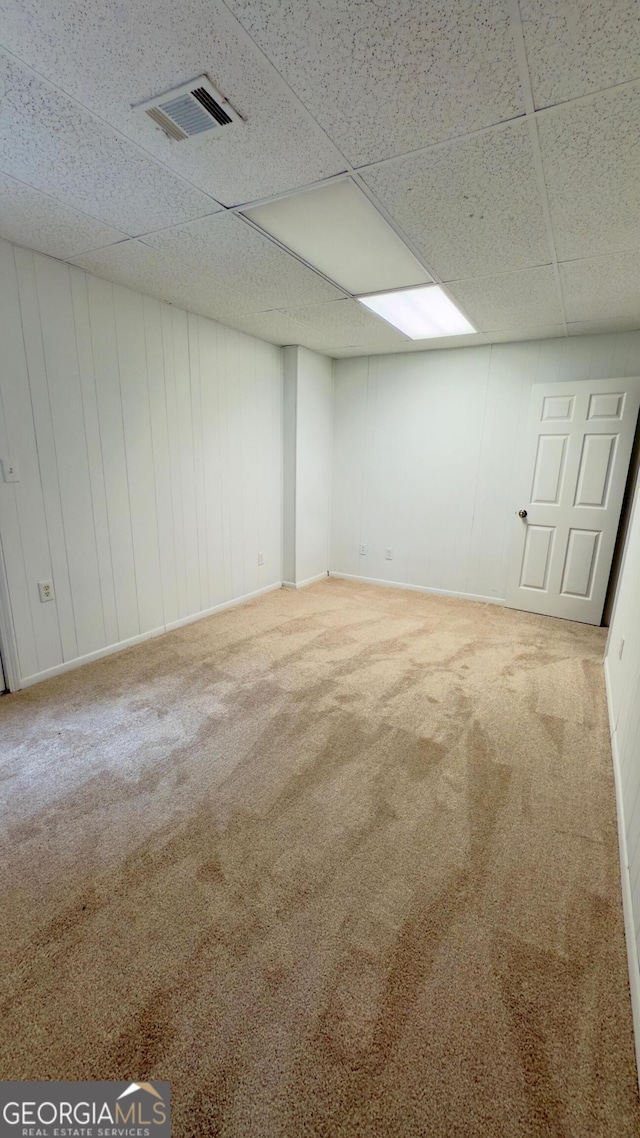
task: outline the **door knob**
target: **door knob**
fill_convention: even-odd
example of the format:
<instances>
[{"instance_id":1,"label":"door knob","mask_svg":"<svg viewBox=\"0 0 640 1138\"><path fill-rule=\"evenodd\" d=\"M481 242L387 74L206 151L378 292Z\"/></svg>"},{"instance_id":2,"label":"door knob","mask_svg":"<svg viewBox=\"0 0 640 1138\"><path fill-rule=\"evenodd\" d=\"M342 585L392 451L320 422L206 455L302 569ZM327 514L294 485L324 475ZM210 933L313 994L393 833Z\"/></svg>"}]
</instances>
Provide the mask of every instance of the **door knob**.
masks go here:
<instances>
[{"instance_id":1,"label":"door knob","mask_svg":"<svg viewBox=\"0 0 640 1138\"><path fill-rule=\"evenodd\" d=\"M526 519L527 515L527 510L525 509L520 509L518 512L518 516L522 519Z\"/></svg>"}]
</instances>

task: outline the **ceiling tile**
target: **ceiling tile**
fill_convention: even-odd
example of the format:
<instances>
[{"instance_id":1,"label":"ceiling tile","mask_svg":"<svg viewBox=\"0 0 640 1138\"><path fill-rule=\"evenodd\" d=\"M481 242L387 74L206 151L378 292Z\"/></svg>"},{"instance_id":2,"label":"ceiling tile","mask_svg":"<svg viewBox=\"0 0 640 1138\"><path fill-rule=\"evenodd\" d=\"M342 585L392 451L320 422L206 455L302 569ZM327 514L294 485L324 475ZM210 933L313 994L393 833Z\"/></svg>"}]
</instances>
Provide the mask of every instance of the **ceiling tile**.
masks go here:
<instances>
[{"instance_id":1,"label":"ceiling tile","mask_svg":"<svg viewBox=\"0 0 640 1138\"><path fill-rule=\"evenodd\" d=\"M230 0L229 6L334 141L356 166L397 154L517 116L524 112L506 4L501 0L434 0L428 4L407 0L395 0L391 3L359 3L343 0Z\"/></svg>"},{"instance_id":2,"label":"ceiling tile","mask_svg":"<svg viewBox=\"0 0 640 1138\"><path fill-rule=\"evenodd\" d=\"M90 214L105 223L134 234L203 215L217 208L213 200L161 166L111 129L17 63L0 53L6 94L0 103L0 171L63 200L67 205Z\"/></svg>"},{"instance_id":3,"label":"ceiling tile","mask_svg":"<svg viewBox=\"0 0 640 1138\"><path fill-rule=\"evenodd\" d=\"M519 121L472 138L442 145L419 154L403 157L363 171L364 179L422 254L430 268L445 281L543 263L549 260L543 211L538 193L529 134L525 121Z\"/></svg>"},{"instance_id":4,"label":"ceiling tile","mask_svg":"<svg viewBox=\"0 0 640 1138\"><path fill-rule=\"evenodd\" d=\"M260 339L280 345L299 344L317 351L325 351L330 339L310 326L294 319L280 311L275 310L234 316L232 326Z\"/></svg>"},{"instance_id":5,"label":"ceiling tile","mask_svg":"<svg viewBox=\"0 0 640 1138\"><path fill-rule=\"evenodd\" d=\"M632 252L565 263L560 265L560 273L567 317L569 322L612 320L629 321L637 320L640 324L640 249Z\"/></svg>"},{"instance_id":6,"label":"ceiling tile","mask_svg":"<svg viewBox=\"0 0 640 1138\"><path fill-rule=\"evenodd\" d=\"M254 301L257 308L267 309L339 299L344 294L232 213L221 213L144 237L144 241L168 255L177 258L211 275L224 286L243 293Z\"/></svg>"},{"instance_id":7,"label":"ceiling tile","mask_svg":"<svg viewBox=\"0 0 640 1138\"><path fill-rule=\"evenodd\" d=\"M25 245L46 254L64 259L74 254L108 245L123 240L127 234L110 227L6 175L0 174L0 236L20 245Z\"/></svg>"},{"instance_id":8,"label":"ceiling tile","mask_svg":"<svg viewBox=\"0 0 640 1138\"><path fill-rule=\"evenodd\" d=\"M536 107L541 107L578 97L640 77L640 57L638 53L638 37L640 33L640 9L636 0L553 0L519 0L529 70Z\"/></svg>"},{"instance_id":9,"label":"ceiling tile","mask_svg":"<svg viewBox=\"0 0 640 1138\"><path fill-rule=\"evenodd\" d=\"M533 340L557 338L566 336L566 329L564 324L553 324L555 325L533 327L523 326L517 328L492 332L487 334L487 340L492 343L523 342Z\"/></svg>"},{"instance_id":10,"label":"ceiling tile","mask_svg":"<svg viewBox=\"0 0 640 1138\"><path fill-rule=\"evenodd\" d=\"M403 334L369 311L357 301L346 299L320 305L300 307L287 310L286 315L304 324L308 324L326 336L327 341L344 345L361 346L376 343L389 345L390 351L397 344L408 339Z\"/></svg>"},{"instance_id":11,"label":"ceiling tile","mask_svg":"<svg viewBox=\"0 0 640 1138\"><path fill-rule=\"evenodd\" d=\"M366 355L392 354L421 351L429 351L438 350L484 344L489 342L489 338L481 333L470 334L420 341L407 341L394 347L391 351L387 346L369 345L366 350ZM332 349L330 354L337 358L355 357L364 354L361 347L339 347Z\"/></svg>"},{"instance_id":12,"label":"ceiling tile","mask_svg":"<svg viewBox=\"0 0 640 1138\"><path fill-rule=\"evenodd\" d=\"M571 104L540 113L536 117L557 250L559 260L567 260L640 246L640 212L638 208L638 188L640 173L640 82L616 92L603 93L585 102Z\"/></svg>"},{"instance_id":13,"label":"ceiling tile","mask_svg":"<svg viewBox=\"0 0 640 1138\"><path fill-rule=\"evenodd\" d=\"M125 5L119 0L59 0L54 4L42 4L40 0L7 0L3 5L3 43L31 66L190 181L226 205L243 203L306 184L344 170L344 160L323 132L302 109L220 0L139 0ZM247 121L216 136L193 142L173 143L145 116L130 107L205 73Z\"/></svg>"},{"instance_id":14,"label":"ceiling tile","mask_svg":"<svg viewBox=\"0 0 640 1138\"><path fill-rule=\"evenodd\" d=\"M576 322L568 324L568 331L569 335L584 335L614 333L640 330L640 317L627 320L604 320L598 321Z\"/></svg>"},{"instance_id":15,"label":"ceiling tile","mask_svg":"<svg viewBox=\"0 0 640 1138\"><path fill-rule=\"evenodd\" d=\"M564 321L562 306L552 266L542 266L490 277L486 276L455 282L448 287L454 299L458 301L473 323L481 330L488 332L499 330L560 323Z\"/></svg>"},{"instance_id":16,"label":"ceiling tile","mask_svg":"<svg viewBox=\"0 0 640 1138\"><path fill-rule=\"evenodd\" d=\"M136 240L131 240L97 252L74 257L73 262L94 274L214 319L227 322L238 313L252 311L252 303L240 294L232 291L209 276Z\"/></svg>"}]
</instances>

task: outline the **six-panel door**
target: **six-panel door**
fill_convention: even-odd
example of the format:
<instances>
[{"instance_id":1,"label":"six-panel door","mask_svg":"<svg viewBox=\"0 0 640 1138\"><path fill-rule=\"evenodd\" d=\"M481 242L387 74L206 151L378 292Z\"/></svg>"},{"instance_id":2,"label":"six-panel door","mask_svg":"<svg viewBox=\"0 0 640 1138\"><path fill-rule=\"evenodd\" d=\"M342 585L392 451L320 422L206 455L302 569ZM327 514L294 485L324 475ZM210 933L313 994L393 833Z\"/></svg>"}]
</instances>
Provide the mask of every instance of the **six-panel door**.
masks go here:
<instances>
[{"instance_id":1,"label":"six-panel door","mask_svg":"<svg viewBox=\"0 0 640 1138\"><path fill-rule=\"evenodd\" d=\"M533 387L519 496L514 513L514 536L506 602L514 607L599 625L606 593L640 399L640 378L618 380L580 381L571 384L537 385ZM517 510L527 511L525 518L519 518Z\"/></svg>"}]
</instances>

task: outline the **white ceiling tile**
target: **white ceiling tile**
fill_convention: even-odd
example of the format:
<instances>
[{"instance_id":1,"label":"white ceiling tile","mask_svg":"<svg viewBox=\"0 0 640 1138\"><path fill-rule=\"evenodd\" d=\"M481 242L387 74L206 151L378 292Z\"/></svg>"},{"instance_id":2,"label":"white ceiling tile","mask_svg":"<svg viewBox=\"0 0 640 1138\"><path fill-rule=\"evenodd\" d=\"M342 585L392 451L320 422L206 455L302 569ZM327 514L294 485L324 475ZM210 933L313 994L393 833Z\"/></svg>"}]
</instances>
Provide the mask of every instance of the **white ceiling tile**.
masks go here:
<instances>
[{"instance_id":1,"label":"white ceiling tile","mask_svg":"<svg viewBox=\"0 0 640 1138\"><path fill-rule=\"evenodd\" d=\"M638 188L640 174L640 82L616 92L603 93L583 102L571 104L540 113L536 117L557 250L559 261L640 246L640 211L638 207Z\"/></svg>"},{"instance_id":2,"label":"white ceiling tile","mask_svg":"<svg viewBox=\"0 0 640 1138\"><path fill-rule=\"evenodd\" d=\"M312 306L298 307L287 310L286 315L304 324L309 324L333 343L341 343L345 346L363 346L376 343L388 345L390 350L408 338L381 319L373 314L357 301L348 299Z\"/></svg>"},{"instance_id":3,"label":"white ceiling tile","mask_svg":"<svg viewBox=\"0 0 640 1138\"><path fill-rule=\"evenodd\" d=\"M566 336L565 324L555 324L549 326L535 327L523 326L517 328L492 332L487 334L487 341L493 343L522 342L533 340L558 338Z\"/></svg>"},{"instance_id":4,"label":"white ceiling tile","mask_svg":"<svg viewBox=\"0 0 640 1138\"><path fill-rule=\"evenodd\" d=\"M480 332L472 334L420 341L413 341L409 340L402 344L396 345L391 351L387 346L369 345L366 350L366 355L392 354L421 351L430 351L484 344L489 342L489 338ZM354 357L363 354L362 347L336 347L329 353L336 358Z\"/></svg>"},{"instance_id":5,"label":"white ceiling tile","mask_svg":"<svg viewBox=\"0 0 640 1138\"><path fill-rule=\"evenodd\" d=\"M490 277L486 276L450 283L448 289L475 325L481 330L488 332L499 330L562 323L564 319L561 301L552 266L542 266Z\"/></svg>"},{"instance_id":6,"label":"white ceiling tile","mask_svg":"<svg viewBox=\"0 0 640 1138\"><path fill-rule=\"evenodd\" d=\"M638 38L640 34L640 9L636 0L555 0L519 0L529 70L536 107L543 107L578 97L640 77L640 56L638 52Z\"/></svg>"},{"instance_id":7,"label":"white ceiling tile","mask_svg":"<svg viewBox=\"0 0 640 1138\"><path fill-rule=\"evenodd\" d=\"M226 205L244 203L327 177L345 169L342 157L323 132L302 109L220 0L139 0L125 5L119 0L61 0L45 5L39 0L7 0L3 5L3 43L22 59L190 181ZM217 135L194 142L171 142L158 127L130 107L184 83L205 72L247 122Z\"/></svg>"},{"instance_id":8,"label":"white ceiling tile","mask_svg":"<svg viewBox=\"0 0 640 1138\"><path fill-rule=\"evenodd\" d=\"M269 309L342 298L341 292L276 245L234 214L220 213L144 237L144 241L167 255L178 258L212 276L223 285L250 297L258 308Z\"/></svg>"},{"instance_id":9,"label":"white ceiling tile","mask_svg":"<svg viewBox=\"0 0 640 1138\"><path fill-rule=\"evenodd\" d=\"M299 344L317 351L325 351L329 338L310 326L294 319L282 312L276 310L236 316L227 322L234 327L260 339L280 345Z\"/></svg>"},{"instance_id":10,"label":"white ceiling tile","mask_svg":"<svg viewBox=\"0 0 640 1138\"><path fill-rule=\"evenodd\" d=\"M0 236L20 245L25 245L46 254L64 259L74 254L108 245L123 240L127 234L110 227L6 175L0 174Z\"/></svg>"},{"instance_id":11,"label":"white ceiling tile","mask_svg":"<svg viewBox=\"0 0 640 1138\"><path fill-rule=\"evenodd\" d=\"M63 200L67 205L90 214L105 223L134 234L203 215L217 208L212 199L145 155L136 147L15 61L0 53L5 90L0 106L0 171Z\"/></svg>"},{"instance_id":12,"label":"white ceiling tile","mask_svg":"<svg viewBox=\"0 0 640 1138\"><path fill-rule=\"evenodd\" d=\"M565 263L560 265L560 273L567 317L569 322L600 321L605 320L636 321L640 324L640 249L632 252Z\"/></svg>"},{"instance_id":13,"label":"white ceiling tile","mask_svg":"<svg viewBox=\"0 0 640 1138\"><path fill-rule=\"evenodd\" d=\"M164 300L197 313L225 322L240 312L252 311L252 303L240 294L234 292L208 275L136 240L131 240L97 252L74 257L72 262L96 275Z\"/></svg>"},{"instance_id":14,"label":"white ceiling tile","mask_svg":"<svg viewBox=\"0 0 640 1138\"><path fill-rule=\"evenodd\" d=\"M605 320L568 323L568 335L578 335L601 334L640 330L640 317L627 320L622 319L616 320Z\"/></svg>"},{"instance_id":15,"label":"white ceiling tile","mask_svg":"<svg viewBox=\"0 0 640 1138\"><path fill-rule=\"evenodd\" d=\"M442 145L419 154L403 157L363 171L364 179L423 255L428 264L444 281L543 263L549 260L543 209L538 194L529 133L524 120L472 138Z\"/></svg>"},{"instance_id":16,"label":"white ceiling tile","mask_svg":"<svg viewBox=\"0 0 640 1138\"><path fill-rule=\"evenodd\" d=\"M434 0L426 5L412 0L394 0L390 3L356 3L345 0L230 0L230 7L334 141L356 166L400 153L514 117L524 112L506 4L501 0Z\"/></svg>"}]
</instances>

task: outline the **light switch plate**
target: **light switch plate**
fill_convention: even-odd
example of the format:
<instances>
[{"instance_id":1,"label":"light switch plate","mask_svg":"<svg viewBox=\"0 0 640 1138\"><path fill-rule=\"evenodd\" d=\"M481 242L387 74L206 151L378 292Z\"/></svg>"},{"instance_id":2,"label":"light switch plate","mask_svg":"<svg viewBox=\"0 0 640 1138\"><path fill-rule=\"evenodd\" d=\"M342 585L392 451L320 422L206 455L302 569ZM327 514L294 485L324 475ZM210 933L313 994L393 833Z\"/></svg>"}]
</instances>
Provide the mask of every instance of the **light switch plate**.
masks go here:
<instances>
[{"instance_id":1,"label":"light switch plate","mask_svg":"<svg viewBox=\"0 0 640 1138\"><path fill-rule=\"evenodd\" d=\"M20 476L18 464L15 461L7 459L1 459L0 462L2 469L3 478L5 482L20 482Z\"/></svg>"}]
</instances>

